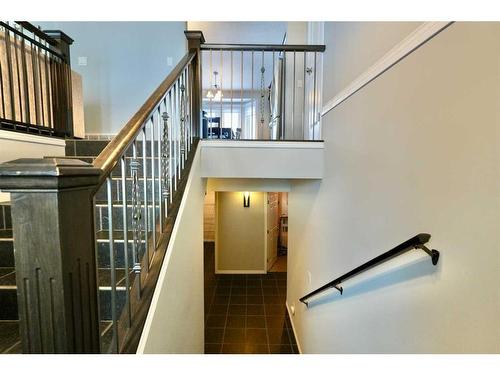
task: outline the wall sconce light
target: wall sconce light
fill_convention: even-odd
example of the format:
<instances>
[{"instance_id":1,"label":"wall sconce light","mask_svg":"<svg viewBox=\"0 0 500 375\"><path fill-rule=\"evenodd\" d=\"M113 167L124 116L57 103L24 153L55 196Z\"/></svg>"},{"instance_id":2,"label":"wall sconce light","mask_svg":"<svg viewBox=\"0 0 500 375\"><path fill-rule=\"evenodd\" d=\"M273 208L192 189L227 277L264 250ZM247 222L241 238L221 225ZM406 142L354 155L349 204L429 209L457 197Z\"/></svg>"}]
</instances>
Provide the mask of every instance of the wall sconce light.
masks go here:
<instances>
[{"instance_id":1,"label":"wall sconce light","mask_svg":"<svg viewBox=\"0 0 500 375\"><path fill-rule=\"evenodd\" d=\"M248 192L244 192L243 197L243 207L250 207L250 193Z\"/></svg>"}]
</instances>

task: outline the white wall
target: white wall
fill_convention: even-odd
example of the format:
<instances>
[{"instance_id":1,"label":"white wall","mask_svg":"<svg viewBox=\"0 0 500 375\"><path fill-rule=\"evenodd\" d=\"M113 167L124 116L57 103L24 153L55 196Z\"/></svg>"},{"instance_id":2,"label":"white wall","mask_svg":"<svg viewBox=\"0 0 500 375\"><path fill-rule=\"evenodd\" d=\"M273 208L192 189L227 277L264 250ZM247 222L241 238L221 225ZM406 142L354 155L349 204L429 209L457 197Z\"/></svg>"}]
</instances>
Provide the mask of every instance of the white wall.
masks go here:
<instances>
[{"instance_id":1,"label":"white wall","mask_svg":"<svg viewBox=\"0 0 500 375\"><path fill-rule=\"evenodd\" d=\"M200 142L202 153L202 176L210 178L232 178L243 179L247 178L280 179L317 179L323 177L323 142L276 142L254 141L214 140L204 140Z\"/></svg>"},{"instance_id":2,"label":"white wall","mask_svg":"<svg viewBox=\"0 0 500 375\"><path fill-rule=\"evenodd\" d=\"M206 182L200 175L200 149L198 149L194 158L187 184L162 267L137 352L146 354L189 353L200 354L204 353L204 292L203 269L203 211L204 193Z\"/></svg>"},{"instance_id":3,"label":"white wall","mask_svg":"<svg viewBox=\"0 0 500 375\"><path fill-rule=\"evenodd\" d=\"M183 33L186 27L186 22L35 22L36 25L41 25L43 29L60 29L75 40L71 48L71 57L72 69L82 75L84 91L84 109L87 134L116 134L139 108L185 54L187 50L186 38ZM78 57L87 57L87 66L78 65ZM168 66L168 57L172 57L172 66Z\"/></svg>"},{"instance_id":4,"label":"white wall","mask_svg":"<svg viewBox=\"0 0 500 375\"><path fill-rule=\"evenodd\" d=\"M500 353L500 231L500 120L500 46L500 23L455 23L325 116L323 120L323 134L325 142L325 176L321 182L303 181L294 183L289 197L288 304L297 308L293 320L301 350L308 353ZM375 55L381 56L413 29L415 25L327 23L325 27L326 44L324 81L325 103L345 86L344 77L353 78L372 63ZM301 296L415 235L421 231L433 235L429 246L442 252L437 267L424 252L415 250L344 284L344 296L333 290L319 297L307 308L298 301ZM363 55L367 49L378 53Z\"/></svg>"},{"instance_id":5,"label":"white wall","mask_svg":"<svg viewBox=\"0 0 500 375\"><path fill-rule=\"evenodd\" d=\"M21 158L42 158L45 156L65 156L65 141L61 139L19 133L10 131L0 130L0 163L2 163ZM10 194L0 192L0 202L6 201L10 200Z\"/></svg>"},{"instance_id":6,"label":"white wall","mask_svg":"<svg viewBox=\"0 0 500 375\"><path fill-rule=\"evenodd\" d=\"M284 35L287 31L287 22L213 22L207 21L203 22L193 21L188 21L187 26L188 30L202 30L207 43L260 44L281 44Z\"/></svg>"}]
</instances>

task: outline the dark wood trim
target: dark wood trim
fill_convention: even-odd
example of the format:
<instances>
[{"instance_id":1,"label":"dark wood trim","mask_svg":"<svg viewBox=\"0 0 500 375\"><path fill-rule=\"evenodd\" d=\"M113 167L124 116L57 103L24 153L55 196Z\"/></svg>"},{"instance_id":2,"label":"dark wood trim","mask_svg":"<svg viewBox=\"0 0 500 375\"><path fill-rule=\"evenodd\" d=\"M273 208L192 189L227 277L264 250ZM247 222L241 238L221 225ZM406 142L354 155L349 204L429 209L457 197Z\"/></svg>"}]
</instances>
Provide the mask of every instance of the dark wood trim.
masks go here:
<instances>
[{"instance_id":1,"label":"dark wood trim","mask_svg":"<svg viewBox=\"0 0 500 375\"><path fill-rule=\"evenodd\" d=\"M292 52L324 52L327 46L323 45L292 45L270 44L201 44L201 50L222 50L231 51L229 50L238 51L266 51L273 52L271 51L279 52L283 51Z\"/></svg>"},{"instance_id":2,"label":"dark wood trim","mask_svg":"<svg viewBox=\"0 0 500 375\"><path fill-rule=\"evenodd\" d=\"M163 97L174 84L184 69L184 67L192 61L195 56L195 53L188 52L172 71L151 95L141 107L124 126L121 130L111 141L107 146L94 161L94 166L102 170L101 180L99 185L103 183L106 178L119 162L119 158L123 155L141 130L144 123L149 117Z\"/></svg>"}]
</instances>

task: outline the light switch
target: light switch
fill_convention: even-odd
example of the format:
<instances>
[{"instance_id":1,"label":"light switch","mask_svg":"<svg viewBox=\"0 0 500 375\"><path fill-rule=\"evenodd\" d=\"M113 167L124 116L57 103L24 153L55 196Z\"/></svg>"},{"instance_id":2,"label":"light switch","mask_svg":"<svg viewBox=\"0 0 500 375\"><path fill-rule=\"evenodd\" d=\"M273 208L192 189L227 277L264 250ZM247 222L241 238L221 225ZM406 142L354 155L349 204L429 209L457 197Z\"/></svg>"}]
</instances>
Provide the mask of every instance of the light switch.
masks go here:
<instances>
[{"instance_id":1,"label":"light switch","mask_svg":"<svg viewBox=\"0 0 500 375\"><path fill-rule=\"evenodd\" d=\"M173 61L172 57L167 57L167 64L168 66L172 66L173 65Z\"/></svg>"},{"instance_id":2,"label":"light switch","mask_svg":"<svg viewBox=\"0 0 500 375\"><path fill-rule=\"evenodd\" d=\"M78 59L78 65L81 66L87 66L87 57L85 56L79 56Z\"/></svg>"},{"instance_id":3,"label":"light switch","mask_svg":"<svg viewBox=\"0 0 500 375\"><path fill-rule=\"evenodd\" d=\"M297 88L302 88L303 86L303 81L301 80L297 80Z\"/></svg>"}]
</instances>

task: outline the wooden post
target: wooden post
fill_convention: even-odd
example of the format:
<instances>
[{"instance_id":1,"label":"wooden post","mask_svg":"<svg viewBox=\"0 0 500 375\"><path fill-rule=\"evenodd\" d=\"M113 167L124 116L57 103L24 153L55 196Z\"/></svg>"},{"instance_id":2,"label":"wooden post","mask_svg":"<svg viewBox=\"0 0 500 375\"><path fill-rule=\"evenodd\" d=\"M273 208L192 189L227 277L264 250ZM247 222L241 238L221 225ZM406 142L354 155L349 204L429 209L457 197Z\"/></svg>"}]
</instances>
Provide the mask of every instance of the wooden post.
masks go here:
<instances>
[{"instance_id":1,"label":"wooden post","mask_svg":"<svg viewBox=\"0 0 500 375\"><path fill-rule=\"evenodd\" d=\"M100 170L87 163L78 160L47 158L43 159L19 159L0 165L0 189L11 193L11 203L15 258L18 306L20 323L20 332L24 353L99 353L99 334L97 269L94 242L94 228L92 195L99 178Z\"/></svg>"},{"instance_id":2,"label":"wooden post","mask_svg":"<svg viewBox=\"0 0 500 375\"><path fill-rule=\"evenodd\" d=\"M201 108L202 100L201 65L201 44L205 43L205 40L202 31L188 30L184 32L188 41L188 50L191 52L196 52L196 56L193 60L191 73L192 77L192 89L193 99L191 103L192 107L191 110L194 130L200 139L202 135L201 125L202 123L202 112Z\"/></svg>"}]
</instances>

